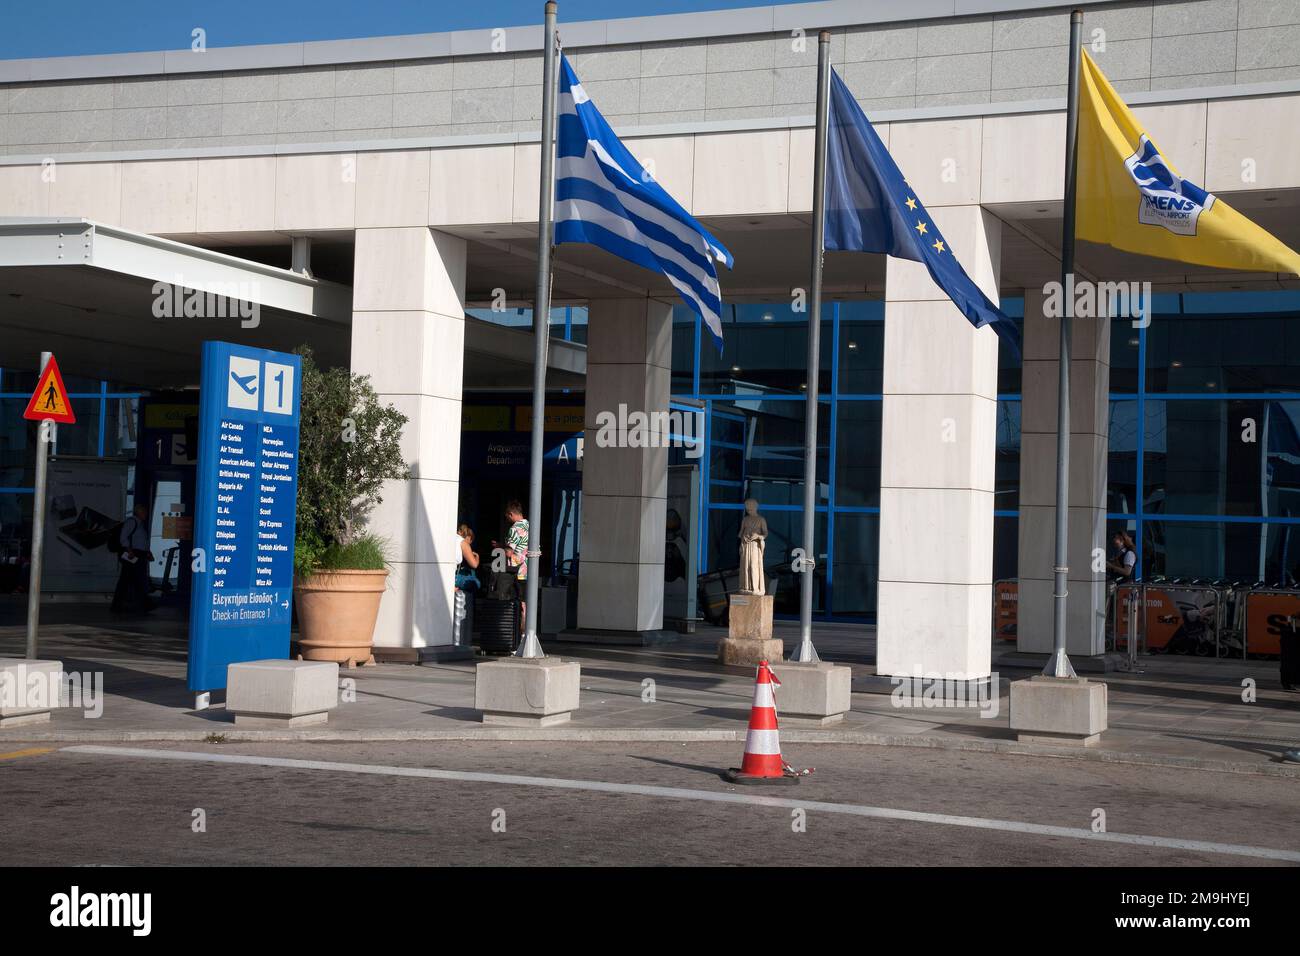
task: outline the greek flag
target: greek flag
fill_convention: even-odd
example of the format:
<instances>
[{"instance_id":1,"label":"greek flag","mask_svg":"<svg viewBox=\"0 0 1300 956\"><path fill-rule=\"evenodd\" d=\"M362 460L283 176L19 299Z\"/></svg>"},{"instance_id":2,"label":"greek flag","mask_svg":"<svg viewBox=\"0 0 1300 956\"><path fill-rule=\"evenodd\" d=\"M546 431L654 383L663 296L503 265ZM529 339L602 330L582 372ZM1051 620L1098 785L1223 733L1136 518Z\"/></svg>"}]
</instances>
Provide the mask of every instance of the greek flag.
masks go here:
<instances>
[{"instance_id":1,"label":"greek flag","mask_svg":"<svg viewBox=\"0 0 1300 956\"><path fill-rule=\"evenodd\" d=\"M665 191L624 146L586 94L567 58L561 55L557 129L555 243L589 243L628 261L664 274L713 335L720 350L722 345L721 296L713 260L721 260L731 269L734 257Z\"/></svg>"}]
</instances>

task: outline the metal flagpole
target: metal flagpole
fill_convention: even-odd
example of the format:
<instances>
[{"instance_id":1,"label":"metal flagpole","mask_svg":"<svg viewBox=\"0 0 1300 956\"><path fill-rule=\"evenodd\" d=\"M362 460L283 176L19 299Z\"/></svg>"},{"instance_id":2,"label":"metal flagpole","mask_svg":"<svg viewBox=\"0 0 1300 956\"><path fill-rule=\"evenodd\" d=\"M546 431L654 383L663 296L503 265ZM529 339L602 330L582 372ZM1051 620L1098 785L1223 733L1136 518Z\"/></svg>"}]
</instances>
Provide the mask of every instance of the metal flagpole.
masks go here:
<instances>
[{"instance_id":1,"label":"metal flagpole","mask_svg":"<svg viewBox=\"0 0 1300 956\"><path fill-rule=\"evenodd\" d=\"M549 340L549 328L554 180L555 126L557 83L556 60L556 36L557 2L549 0L545 5L544 26L544 70L540 176L539 227L536 292L534 303L534 365L528 510L529 531L527 561L525 637L514 655L523 658L538 659L546 657L537 636L540 551L543 447L545 411L545 381Z\"/></svg>"},{"instance_id":2,"label":"metal flagpole","mask_svg":"<svg viewBox=\"0 0 1300 956\"><path fill-rule=\"evenodd\" d=\"M1073 293L1074 287L1075 219L1080 52L1082 11L1075 10L1071 12L1068 83L1061 274L1064 305L1060 322L1057 434L1057 470L1055 546L1053 610L1054 651L1043 672L1045 676L1076 677L1066 651L1068 576L1068 504L1069 498L1071 338L1074 303Z\"/></svg>"},{"instance_id":3,"label":"metal flagpole","mask_svg":"<svg viewBox=\"0 0 1300 956\"><path fill-rule=\"evenodd\" d=\"M811 283L807 343L807 385L806 389L804 490L802 542L803 546L800 605L800 643L788 659L793 662L809 663L820 661L812 642L812 611L815 581L816 554L815 527L817 495L818 389L820 373L820 322L824 250L825 180L827 161L830 72L830 32L822 30L818 38L818 78L813 191L813 243L811 261Z\"/></svg>"},{"instance_id":4,"label":"metal flagpole","mask_svg":"<svg viewBox=\"0 0 1300 956\"><path fill-rule=\"evenodd\" d=\"M46 418L37 422L37 439L34 488L32 534L29 575L26 641L26 659L36 659L38 652L38 631L40 608L41 574L43 559L43 531L46 508L47 461L48 448L55 424ZM39 382L50 362L53 353L41 352Z\"/></svg>"}]
</instances>

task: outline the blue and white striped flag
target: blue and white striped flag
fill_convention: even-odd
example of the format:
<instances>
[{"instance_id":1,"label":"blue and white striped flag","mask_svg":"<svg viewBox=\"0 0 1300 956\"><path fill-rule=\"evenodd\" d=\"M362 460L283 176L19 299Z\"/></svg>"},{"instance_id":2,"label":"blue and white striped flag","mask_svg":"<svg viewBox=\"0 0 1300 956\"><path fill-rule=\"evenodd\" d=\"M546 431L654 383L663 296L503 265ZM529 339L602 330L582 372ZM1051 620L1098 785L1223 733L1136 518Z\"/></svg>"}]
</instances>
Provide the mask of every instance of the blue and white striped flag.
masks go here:
<instances>
[{"instance_id":1,"label":"blue and white striped flag","mask_svg":"<svg viewBox=\"0 0 1300 956\"><path fill-rule=\"evenodd\" d=\"M691 308L700 315L721 350L722 338L720 291L713 259L721 260L731 269L734 257L651 177L621 142L584 91L566 56L561 57L558 102L555 243L589 243L635 264L664 274Z\"/></svg>"}]
</instances>

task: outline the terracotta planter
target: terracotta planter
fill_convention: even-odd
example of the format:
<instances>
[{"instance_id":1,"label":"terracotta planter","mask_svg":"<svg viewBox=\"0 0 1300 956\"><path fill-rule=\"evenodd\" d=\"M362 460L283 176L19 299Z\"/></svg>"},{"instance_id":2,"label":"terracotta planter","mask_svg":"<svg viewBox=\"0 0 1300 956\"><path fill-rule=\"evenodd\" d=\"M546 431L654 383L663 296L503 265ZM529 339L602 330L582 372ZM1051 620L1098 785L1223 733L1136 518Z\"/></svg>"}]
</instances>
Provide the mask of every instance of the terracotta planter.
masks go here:
<instances>
[{"instance_id":1,"label":"terracotta planter","mask_svg":"<svg viewBox=\"0 0 1300 956\"><path fill-rule=\"evenodd\" d=\"M371 662L374 631L380 604L386 586L387 570L341 570L317 573L295 581L294 595L298 614L301 654L303 659L317 661L334 661L351 665Z\"/></svg>"}]
</instances>

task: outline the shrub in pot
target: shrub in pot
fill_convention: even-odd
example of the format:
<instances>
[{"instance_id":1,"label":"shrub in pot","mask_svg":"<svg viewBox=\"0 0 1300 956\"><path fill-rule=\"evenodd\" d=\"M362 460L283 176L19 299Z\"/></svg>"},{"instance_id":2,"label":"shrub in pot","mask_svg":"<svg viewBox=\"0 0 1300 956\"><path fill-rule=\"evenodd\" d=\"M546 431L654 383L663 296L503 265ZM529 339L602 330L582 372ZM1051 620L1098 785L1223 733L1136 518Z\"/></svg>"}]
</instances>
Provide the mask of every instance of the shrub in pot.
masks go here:
<instances>
[{"instance_id":1,"label":"shrub in pot","mask_svg":"<svg viewBox=\"0 0 1300 956\"><path fill-rule=\"evenodd\" d=\"M406 478L410 474L400 451L401 432L408 420L401 412L380 402L368 378L341 368L321 369L307 346L296 350L302 359L298 497L295 549L295 602L298 614L300 654L304 659L336 661L349 665L371 662L374 631L388 573L385 541L366 531L366 518L380 501L384 481Z\"/></svg>"}]
</instances>

